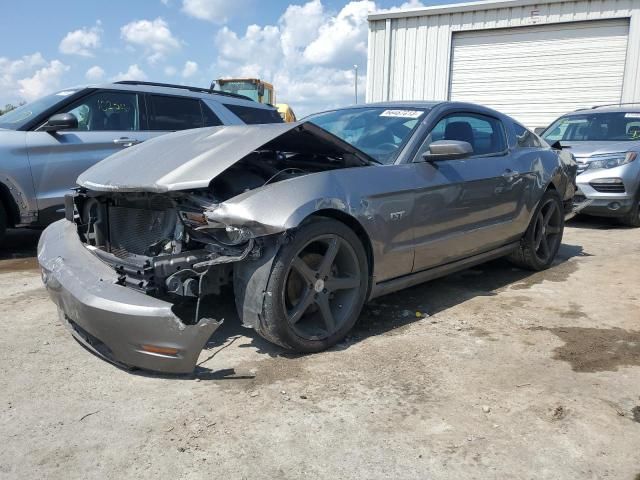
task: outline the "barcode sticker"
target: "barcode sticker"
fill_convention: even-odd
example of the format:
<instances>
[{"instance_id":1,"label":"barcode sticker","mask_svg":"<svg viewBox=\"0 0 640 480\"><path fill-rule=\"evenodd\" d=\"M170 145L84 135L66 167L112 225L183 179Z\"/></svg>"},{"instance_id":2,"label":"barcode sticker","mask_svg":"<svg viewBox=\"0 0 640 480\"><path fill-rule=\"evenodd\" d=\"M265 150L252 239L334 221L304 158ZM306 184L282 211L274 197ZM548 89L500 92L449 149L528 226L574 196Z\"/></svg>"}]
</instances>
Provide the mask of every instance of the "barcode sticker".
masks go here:
<instances>
[{"instance_id":1,"label":"barcode sticker","mask_svg":"<svg viewBox=\"0 0 640 480\"><path fill-rule=\"evenodd\" d=\"M402 118L415 119L419 117L425 112L421 111L398 109L396 110L386 110L380 114L380 117L389 117Z\"/></svg>"}]
</instances>

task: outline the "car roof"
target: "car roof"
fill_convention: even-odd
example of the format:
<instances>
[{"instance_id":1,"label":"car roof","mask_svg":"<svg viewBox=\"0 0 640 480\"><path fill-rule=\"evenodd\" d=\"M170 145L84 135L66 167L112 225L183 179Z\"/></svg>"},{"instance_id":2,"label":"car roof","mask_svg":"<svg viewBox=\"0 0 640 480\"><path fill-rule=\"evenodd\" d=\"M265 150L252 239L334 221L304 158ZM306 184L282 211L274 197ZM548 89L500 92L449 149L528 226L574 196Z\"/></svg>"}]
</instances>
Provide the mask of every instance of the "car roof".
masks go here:
<instances>
[{"instance_id":1,"label":"car roof","mask_svg":"<svg viewBox=\"0 0 640 480\"><path fill-rule=\"evenodd\" d=\"M410 100L408 101L389 101L358 104L317 112L312 115L342 110L360 108L370 108L372 107L393 109L394 108L402 109L411 108L431 110L437 107L447 107L459 109L473 109L479 112L500 117L504 119L509 117L505 114L485 106L466 102L444 101L418 101ZM515 122L512 118L511 120Z\"/></svg>"},{"instance_id":2,"label":"car roof","mask_svg":"<svg viewBox=\"0 0 640 480\"><path fill-rule=\"evenodd\" d=\"M432 108L435 106L446 102L436 101L387 101L383 102L375 102L371 103L354 105L349 108L362 107L378 107L411 108Z\"/></svg>"},{"instance_id":3,"label":"car roof","mask_svg":"<svg viewBox=\"0 0 640 480\"><path fill-rule=\"evenodd\" d=\"M167 94L165 95L177 95L202 99L216 100L226 104L244 105L259 109L273 109L273 106L256 102L248 97L224 92L215 91L211 91L205 88L182 85L164 84L160 83L137 81L121 81L96 84L90 84L73 87L73 89L91 88L141 92Z\"/></svg>"},{"instance_id":4,"label":"car roof","mask_svg":"<svg viewBox=\"0 0 640 480\"><path fill-rule=\"evenodd\" d=\"M608 105L596 106L589 108L580 109L566 114L562 116L583 115L593 113L635 113L640 112L640 103L629 103L631 104L615 105Z\"/></svg>"}]
</instances>

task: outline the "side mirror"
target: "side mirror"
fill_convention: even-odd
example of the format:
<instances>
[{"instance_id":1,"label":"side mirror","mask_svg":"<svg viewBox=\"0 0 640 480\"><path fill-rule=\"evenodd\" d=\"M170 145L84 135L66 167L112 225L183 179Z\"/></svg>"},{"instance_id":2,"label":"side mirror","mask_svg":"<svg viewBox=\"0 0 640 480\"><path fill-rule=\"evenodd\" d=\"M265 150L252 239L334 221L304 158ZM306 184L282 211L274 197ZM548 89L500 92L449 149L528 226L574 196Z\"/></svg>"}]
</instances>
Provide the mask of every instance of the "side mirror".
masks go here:
<instances>
[{"instance_id":1,"label":"side mirror","mask_svg":"<svg viewBox=\"0 0 640 480\"><path fill-rule=\"evenodd\" d=\"M537 135L541 135L546 129L546 127L537 127L534 129L534 133Z\"/></svg>"},{"instance_id":2,"label":"side mirror","mask_svg":"<svg viewBox=\"0 0 640 480\"><path fill-rule=\"evenodd\" d=\"M60 130L73 130L78 128L78 120L74 114L68 113L60 113L62 114L57 114L50 117L47 122L42 129L48 132L56 132Z\"/></svg>"},{"instance_id":3,"label":"side mirror","mask_svg":"<svg viewBox=\"0 0 640 480\"><path fill-rule=\"evenodd\" d=\"M469 157L474 153L473 148L470 143L464 141L452 140L439 140L429 144L429 151L423 153L422 158L424 161L433 162L456 159L461 159Z\"/></svg>"}]
</instances>

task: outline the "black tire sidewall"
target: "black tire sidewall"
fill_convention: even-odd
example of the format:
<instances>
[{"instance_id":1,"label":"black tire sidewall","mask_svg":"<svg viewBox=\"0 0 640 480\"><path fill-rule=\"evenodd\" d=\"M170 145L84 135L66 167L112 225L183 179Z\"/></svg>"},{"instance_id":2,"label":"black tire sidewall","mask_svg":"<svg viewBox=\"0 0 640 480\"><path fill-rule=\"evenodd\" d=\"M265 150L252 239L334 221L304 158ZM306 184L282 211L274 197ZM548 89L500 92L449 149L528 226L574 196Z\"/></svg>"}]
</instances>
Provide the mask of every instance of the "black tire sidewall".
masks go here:
<instances>
[{"instance_id":1,"label":"black tire sidewall","mask_svg":"<svg viewBox=\"0 0 640 480\"><path fill-rule=\"evenodd\" d=\"M0 245L3 242L6 234L8 223L7 215L4 207L1 203L0 206Z\"/></svg>"},{"instance_id":2,"label":"black tire sidewall","mask_svg":"<svg viewBox=\"0 0 640 480\"><path fill-rule=\"evenodd\" d=\"M636 193L632 207L628 214L622 218L622 223L628 226L636 228L640 226L640 217L639 219L640 211L640 187L638 187L638 192Z\"/></svg>"},{"instance_id":3,"label":"black tire sidewall","mask_svg":"<svg viewBox=\"0 0 640 480\"><path fill-rule=\"evenodd\" d=\"M369 269L365 251L359 238L351 229L341 222L324 217L316 217L306 222L290 237L288 242L280 248L275 260L265 293L261 328L266 329L269 336L275 338L279 344L287 348L304 353L317 352L330 347L342 339L355 324L366 300L369 278ZM356 255L360 267L361 281L358 298L349 317L338 331L326 338L317 340L306 339L297 335L288 323L284 305L282 303L282 290L285 286L288 272L292 260L307 243L324 234L333 234L337 235L350 244Z\"/></svg>"},{"instance_id":4,"label":"black tire sidewall","mask_svg":"<svg viewBox=\"0 0 640 480\"><path fill-rule=\"evenodd\" d=\"M535 270L543 270L551 266L556 257L563 238L565 224L563 210L563 206L561 198L557 191L553 190L547 190L541 199L532 217L528 228L522 241L523 243L522 247L526 252L527 261L530 263L529 267ZM535 241L534 236L536 219L540 211L550 198L555 200L560 213L561 222L560 239L549 258L546 262L541 262L538 258L535 251Z\"/></svg>"}]
</instances>

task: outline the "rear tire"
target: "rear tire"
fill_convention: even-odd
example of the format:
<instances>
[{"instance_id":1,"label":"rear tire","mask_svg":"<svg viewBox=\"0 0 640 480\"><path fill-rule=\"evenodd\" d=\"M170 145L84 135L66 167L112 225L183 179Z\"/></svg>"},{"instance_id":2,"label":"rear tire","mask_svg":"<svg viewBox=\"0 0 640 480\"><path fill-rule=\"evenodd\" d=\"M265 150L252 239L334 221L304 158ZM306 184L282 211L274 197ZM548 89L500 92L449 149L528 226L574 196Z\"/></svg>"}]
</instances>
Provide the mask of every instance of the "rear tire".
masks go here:
<instances>
[{"instance_id":1,"label":"rear tire","mask_svg":"<svg viewBox=\"0 0 640 480\"><path fill-rule=\"evenodd\" d=\"M6 233L8 223L7 219L7 215L3 205L1 203L0 206L0 245L3 243Z\"/></svg>"},{"instance_id":2,"label":"rear tire","mask_svg":"<svg viewBox=\"0 0 640 480\"><path fill-rule=\"evenodd\" d=\"M369 278L368 265L364 248L356 234L344 224L333 219L317 217L302 225L294 234L292 239L280 249L275 259L266 289L262 312L256 330L264 338L287 349L303 353L316 352L325 350L343 339L356 322L366 299Z\"/></svg>"},{"instance_id":3,"label":"rear tire","mask_svg":"<svg viewBox=\"0 0 640 480\"><path fill-rule=\"evenodd\" d=\"M634 204L629 212L625 216L620 219L621 223L627 226L636 228L640 227L640 186L639 190L634 201Z\"/></svg>"},{"instance_id":4,"label":"rear tire","mask_svg":"<svg viewBox=\"0 0 640 480\"><path fill-rule=\"evenodd\" d=\"M560 195L554 190L548 190L543 196L533 215L530 223L523 237L517 250L508 257L511 262L520 267L536 271L544 270L550 267L554 260L561 243L564 229L564 219L563 206Z\"/></svg>"}]
</instances>

